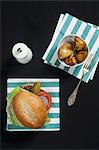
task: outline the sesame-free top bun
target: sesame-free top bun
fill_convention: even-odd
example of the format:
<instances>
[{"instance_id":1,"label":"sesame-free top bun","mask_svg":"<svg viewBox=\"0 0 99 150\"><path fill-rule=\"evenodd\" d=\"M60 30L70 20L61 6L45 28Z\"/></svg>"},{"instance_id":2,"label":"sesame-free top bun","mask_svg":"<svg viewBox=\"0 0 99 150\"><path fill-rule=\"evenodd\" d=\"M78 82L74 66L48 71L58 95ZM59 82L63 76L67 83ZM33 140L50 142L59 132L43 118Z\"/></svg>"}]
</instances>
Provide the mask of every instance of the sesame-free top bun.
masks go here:
<instances>
[{"instance_id":1,"label":"sesame-free top bun","mask_svg":"<svg viewBox=\"0 0 99 150\"><path fill-rule=\"evenodd\" d=\"M21 92L16 95L13 99L12 103L13 109L15 113L17 118L24 126L32 128L38 128L42 127L45 122L47 118L47 112L46 108L44 104L41 100L39 96L35 95L35 94L30 92L26 90L22 90Z\"/></svg>"}]
</instances>

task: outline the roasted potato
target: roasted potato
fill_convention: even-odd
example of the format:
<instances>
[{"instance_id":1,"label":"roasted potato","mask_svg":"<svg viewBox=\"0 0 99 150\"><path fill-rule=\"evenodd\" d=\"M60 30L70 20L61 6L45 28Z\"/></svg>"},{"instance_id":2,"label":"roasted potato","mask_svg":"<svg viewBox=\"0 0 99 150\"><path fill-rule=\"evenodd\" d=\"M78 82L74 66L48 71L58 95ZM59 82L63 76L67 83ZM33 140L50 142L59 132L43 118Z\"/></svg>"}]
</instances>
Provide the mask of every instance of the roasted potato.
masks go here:
<instances>
[{"instance_id":1,"label":"roasted potato","mask_svg":"<svg viewBox=\"0 0 99 150\"><path fill-rule=\"evenodd\" d=\"M84 49L84 48L86 45L84 41L78 37L76 36L75 44L76 50L77 51Z\"/></svg>"},{"instance_id":2,"label":"roasted potato","mask_svg":"<svg viewBox=\"0 0 99 150\"><path fill-rule=\"evenodd\" d=\"M64 61L66 64L72 66L76 64L77 62L76 58L74 56L70 57L72 56L65 58Z\"/></svg>"},{"instance_id":3,"label":"roasted potato","mask_svg":"<svg viewBox=\"0 0 99 150\"><path fill-rule=\"evenodd\" d=\"M63 45L62 48L68 50L72 50L72 45L73 44L67 43Z\"/></svg>"},{"instance_id":4,"label":"roasted potato","mask_svg":"<svg viewBox=\"0 0 99 150\"><path fill-rule=\"evenodd\" d=\"M88 53L88 49L86 45L85 46L83 50L83 51L87 51Z\"/></svg>"},{"instance_id":5,"label":"roasted potato","mask_svg":"<svg viewBox=\"0 0 99 150\"><path fill-rule=\"evenodd\" d=\"M73 66L73 64L70 58L71 57L68 57L64 59L64 62L68 65Z\"/></svg>"},{"instance_id":6,"label":"roasted potato","mask_svg":"<svg viewBox=\"0 0 99 150\"><path fill-rule=\"evenodd\" d=\"M64 44L63 47L62 45L58 51L58 57L61 61L62 60L65 58L70 56L71 54L72 56L72 52L71 45L69 44Z\"/></svg>"},{"instance_id":7,"label":"roasted potato","mask_svg":"<svg viewBox=\"0 0 99 150\"><path fill-rule=\"evenodd\" d=\"M76 64L77 62L76 58L75 57L74 55L71 59L72 59L73 64Z\"/></svg>"},{"instance_id":8,"label":"roasted potato","mask_svg":"<svg viewBox=\"0 0 99 150\"><path fill-rule=\"evenodd\" d=\"M59 48L58 53L58 58L65 63L70 66L72 66L78 63L79 63L83 62L86 58L88 54L88 49L86 44L80 37L76 36L75 36L69 35L71 36L67 36L64 40L64 43L66 44L64 44Z\"/></svg>"},{"instance_id":9,"label":"roasted potato","mask_svg":"<svg viewBox=\"0 0 99 150\"><path fill-rule=\"evenodd\" d=\"M83 62L86 58L88 54L88 51L79 51L79 52L75 54L75 57L78 63L79 63Z\"/></svg>"}]
</instances>

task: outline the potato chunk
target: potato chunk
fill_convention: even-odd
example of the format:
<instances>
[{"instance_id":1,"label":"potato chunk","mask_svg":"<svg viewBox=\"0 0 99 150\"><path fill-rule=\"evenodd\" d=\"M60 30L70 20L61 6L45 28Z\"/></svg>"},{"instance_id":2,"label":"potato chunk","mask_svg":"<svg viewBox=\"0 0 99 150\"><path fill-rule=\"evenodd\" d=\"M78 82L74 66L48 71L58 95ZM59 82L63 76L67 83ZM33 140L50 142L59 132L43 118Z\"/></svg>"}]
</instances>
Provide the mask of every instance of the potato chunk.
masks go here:
<instances>
[{"instance_id":1,"label":"potato chunk","mask_svg":"<svg viewBox=\"0 0 99 150\"><path fill-rule=\"evenodd\" d=\"M61 46L58 52L58 57L61 61L62 60L65 58L71 56L69 55L73 55L72 54L71 44L63 44L65 45Z\"/></svg>"},{"instance_id":2,"label":"potato chunk","mask_svg":"<svg viewBox=\"0 0 99 150\"><path fill-rule=\"evenodd\" d=\"M88 54L88 52L86 51L79 51L75 56L78 63L79 63L83 62L86 58Z\"/></svg>"},{"instance_id":3,"label":"potato chunk","mask_svg":"<svg viewBox=\"0 0 99 150\"><path fill-rule=\"evenodd\" d=\"M72 66L76 64L77 62L76 58L73 56L71 57L65 58L64 61L66 64Z\"/></svg>"},{"instance_id":4,"label":"potato chunk","mask_svg":"<svg viewBox=\"0 0 99 150\"><path fill-rule=\"evenodd\" d=\"M84 49L84 48L86 45L84 41L78 37L77 36L75 41L76 51L78 51Z\"/></svg>"}]
</instances>

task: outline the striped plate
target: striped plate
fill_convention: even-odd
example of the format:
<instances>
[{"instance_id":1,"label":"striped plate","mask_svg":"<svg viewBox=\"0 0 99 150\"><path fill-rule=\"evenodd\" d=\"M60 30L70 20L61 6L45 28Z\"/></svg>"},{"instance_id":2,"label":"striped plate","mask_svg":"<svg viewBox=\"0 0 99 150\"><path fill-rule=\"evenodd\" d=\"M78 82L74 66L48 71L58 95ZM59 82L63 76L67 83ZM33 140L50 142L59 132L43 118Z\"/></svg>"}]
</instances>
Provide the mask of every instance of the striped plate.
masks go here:
<instances>
[{"instance_id":1,"label":"striped plate","mask_svg":"<svg viewBox=\"0 0 99 150\"><path fill-rule=\"evenodd\" d=\"M28 78L30 79L25 78L21 79L23 78L18 79L20 78L14 79L16 78L9 78L7 81L7 95L9 95L12 90L17 86L21 86L27 83L33 83L37 81L40 81L41 83L41 88L43 89L51 95L52 99L52 107L51 107L48 115L50 119L50 121L46 126L45 124L42 128L38 129L34 129L23 127L13 125L7 117L7 124L6 129L9 131L59 131L60 129L60 109L59 92L59 79L49 79L45 78L47 79L33 78L34 79Z\"/></svg>"},{"instance_id":2,"label":"striped plate","mask_svg":"<svg viewBox=\"0 0 99 150\"><path fill-rule=\"evenodd\" d=\"M51 65L59 68L71 74L80 79L82 75L82 69L84 64L81 65L77 67L70 67L72 68L66 67L61 64L60 63L57 58L57 53L56 51L58 44L62 38L68 35L73 34L74 34L84 39L87 44L89 48L89 51L95 55L93 64L92 64L91 68L92 68L90 72L87 74L85 78L83 78L83 81L88 82L89 80L89 76L91 76L92 71L96 63L99 58L99 28L97 28L97 26L90 24L78 19L77 18L72 16L67 13L63 16L63 20L61 19L62 20L58 29L57 30L57 34L55 34L54 38L50 44L48 48L43 57L44 62Z\"/></svg>"}]
</instances>

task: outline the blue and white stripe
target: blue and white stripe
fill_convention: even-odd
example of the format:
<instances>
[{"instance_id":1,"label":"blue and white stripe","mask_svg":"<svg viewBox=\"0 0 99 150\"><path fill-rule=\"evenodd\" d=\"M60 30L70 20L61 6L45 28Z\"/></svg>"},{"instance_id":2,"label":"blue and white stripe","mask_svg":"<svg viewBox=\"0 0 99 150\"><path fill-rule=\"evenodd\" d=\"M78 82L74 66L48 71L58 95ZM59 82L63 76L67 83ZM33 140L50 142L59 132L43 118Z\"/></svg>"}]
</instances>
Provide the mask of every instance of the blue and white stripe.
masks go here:
<instances>
[{"instance_id":1,"label":"blue and white stripe","mask_svg":"<svg viewBox=\"0 0 99 150\"><path fill-rule=\"evenodd\" d=\"M7 95L9 95L14 88L18 86L21 86L27 83L33 83L37 81L40 81L41 83L41 89L45 90L47 92L51 95L52 99L52 107L50 108L48 116L49 116L50 120L50 121L46 126L45 124L42 128L38 129L31 129L23 127L16 126L12 124L12 123L9 119L8 117L7 120L7 130L10 131L59 131L60 129L60 108L59 91L59 79L51 79L45 78L47 79L33 78L35 79L29 78L30 79L24 78L9 78L7 81Z\"/></svg>"},{"instance_id":2,"label":"blue and white stripe","mask_svg":"<svg viewBox=\"0 0 99 150\"><path fill-rule=\"evenodd\" d=\"M67 35L74 34L84 39L86 42L89 48L89 51L95 55L96 56L95 54L99 47L99 28L96 27L98 26L95 26L89 23L87 23L72 16L67 13L63 17L63 13L60 17L59 22L60 20L63 21L57 25L61 24L58 31L58 27L56 27L57 30L55 32L55 40L54 37L43 57L44 62L51 65L59 68L71 74L80 79L81 78L82 70L84 63L83 64L83 65L76 67L70 67L72 68L65 67L61 64L60 63L57 58L57 54L56 50L59 43L61 39ZM88 82L90 78L86 76L87 77L82 79L86 82ZM97 56L97 61L95 57L95 61L97 62L98 61L98 57ZM92 63L94 64L93 67L94 69L94 65L96 64ZM92 74L91 71L90 74Z\"/></svg>"}]
</instances>

